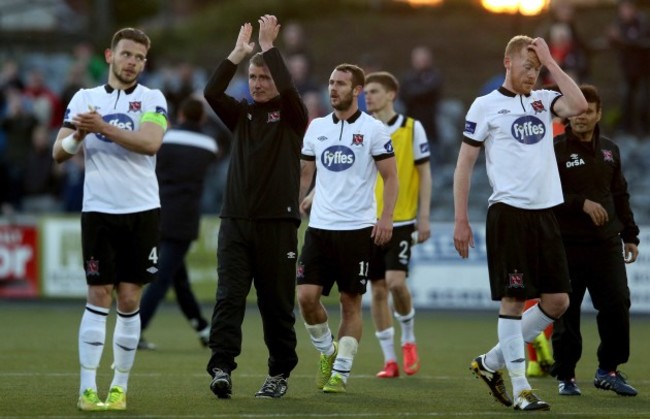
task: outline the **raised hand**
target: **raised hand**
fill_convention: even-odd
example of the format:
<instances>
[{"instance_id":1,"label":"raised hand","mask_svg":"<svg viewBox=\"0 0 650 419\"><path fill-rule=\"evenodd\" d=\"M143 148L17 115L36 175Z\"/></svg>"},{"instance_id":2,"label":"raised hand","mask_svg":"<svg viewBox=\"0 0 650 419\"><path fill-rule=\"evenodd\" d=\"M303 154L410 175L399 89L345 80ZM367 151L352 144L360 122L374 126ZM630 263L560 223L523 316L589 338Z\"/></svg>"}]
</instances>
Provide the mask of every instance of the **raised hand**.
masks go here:
<instances>
[{"instance_id":1,"label":"raised hand","mask_svg":"<svg viewBox=\"0 0 650 419\"><path fill-rule=\"evenodd\" d=\"M239 64L245 57L252 53L255 46L255 42L251 42L251 40L253 29L252 25L250 23L246 23L241 26L236 42L236 43L234 48L228 57L229 60L235 64Z\"/></svg>"},{"instance_id":2,"label":"raised hand","mask_svg":"<svg viewBox=\"0 0 650 419\"><path fill-rule=\"evenodd\" d=\"M267 51L273 47L273 43L277 37L281 26L278 22L277 18L273 15L266 14L266 15L260 17L258 21L260 26L259 31L259 44L263 51Z\"/></svg>"}]
</instances>

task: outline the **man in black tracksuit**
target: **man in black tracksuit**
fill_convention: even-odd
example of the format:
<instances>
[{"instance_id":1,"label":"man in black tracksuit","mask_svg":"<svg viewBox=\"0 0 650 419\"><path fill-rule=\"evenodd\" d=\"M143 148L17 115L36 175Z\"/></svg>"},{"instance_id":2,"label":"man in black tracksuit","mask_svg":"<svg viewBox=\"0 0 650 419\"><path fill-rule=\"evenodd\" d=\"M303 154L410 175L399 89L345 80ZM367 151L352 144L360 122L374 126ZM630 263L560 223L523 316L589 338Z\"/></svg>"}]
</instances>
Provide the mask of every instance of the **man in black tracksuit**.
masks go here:
<instances>
[{"instance_id":1,"label":"man in black tracksuit","mask_svg":"<svg viewBox=\"0 0 650 419\"><path fill-rule=\"evenodd\" d=\"M207 346L209 323L203 316L190 284L185 258L192 242L198 238L201 214L201 202L206 174L211 163L215 161L218 147L215 139L203 133L202 129L205 113L202 101L189 97L182 102L177 116L179 125L167 131L163 139L163 143L157 154L156 171L159 185L161 204L159 259L159 272L157 280L148 285L144 291L140 306L141 328L144 332L170 287L173 285L177 301L183 313L197 333L201 344ZM141 335L138 349L155 349L156 345L146 341Z\"/></svg>"},{"instance_id":2,"label":"man in black tracksuit","mask_svg":"<svg viewBox=\"0 0 650 419\"><path fill-rule=\"evenodd\" d=\"M575 369L582 353L582 340L580 330L580 310L586 288L590 294L594 308L598 311L597 320L600 342L597 353L599 363L593 383L598 388L613 391L620 395L633 396L638 392L629 385L617 370L618 366L628 361L630 348L630 328L629 319L630 295L624 263L633 263L638 256L639 232L630 206L626 180L622 172L620 154L617 145L600 134L598 124L602 114L600 97L595 87L584 84L581 89L589 105L587 112L569 119L565 134L555 137L555 150L564 196L564 203L556 208L556 215L559 222L568 259L571 281L570 306L561 319L556 322L552 339L555 362L551 374L559 380L559 395L581 395L575 380Z\"/></svg>"},{"instance_id":3,"label":"man in black tracksuit","mask_svg":"<svg viewBox=\"0 0 650 419\"><path fill-rule=\"evenodd\" d=\"M221 63L209 80L204 92L207 101L224 123L233 133L232 149L218 240L218 284L209 343L212 353L207 369L212 378L210 385L212 391L218 398L229 398L231 394L231 373L237 366L235 359L241 352L242 326L246 305L246 298L253 282L257 293L257 303L262 316L264 337L269 353L267 379L255 396L261 398L280 398L286 393L288 376L297 363L294 307L297 248L297 229L300 223L298 198L302 139L308 122L306 109L294 85L280 53L273 45L280 27L275 16L265 15L259 19L259 43L262 51L251 58L249 68L249 87L254 103L238 102L224 93L240 62L252 52L255 43L250 42L253 27L248 23L242 25L235 47L226 60Z\"/></svg>"}]
</instances>

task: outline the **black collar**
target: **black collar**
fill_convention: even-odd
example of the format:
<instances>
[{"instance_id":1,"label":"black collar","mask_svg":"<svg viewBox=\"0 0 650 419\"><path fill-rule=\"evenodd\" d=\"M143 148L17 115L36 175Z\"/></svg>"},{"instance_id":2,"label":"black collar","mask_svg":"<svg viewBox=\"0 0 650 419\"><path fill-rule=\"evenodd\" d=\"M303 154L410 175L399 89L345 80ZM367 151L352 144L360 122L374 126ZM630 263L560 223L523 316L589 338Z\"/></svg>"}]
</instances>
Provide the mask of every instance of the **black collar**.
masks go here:
<instances>
[{"instance_id":1,"label":"black collar","mask_svg":"<svg viewBox=\"0 0 650 419\"><path fill-rule=\"evenodd\" d=\"M351 124L355 122L361 115L361 110L357 110L354 114L349 117L349 118L345 121ZM336 116L335 113L332 113L332 116L334 124L336 124L340 121L339 120Z\"/></svg>"},{"instance_id":2,"label":"black collar","mask_svg":"<svg viewBox=\"0 0 650 419\"><path fill-rule=\"evenodd\" d=\"M512 97L516 97L517 95L518 94L509 90L503 86L501 86L497 91L505 96ZM531 94L527 94L525 95L521 95L524 96L529 97L530 95Z\"/></svg>"},{"instance_id":3,"label":"black collar","mask_svg":"<svg viewBox=\"0 0 650 419\"><path fill-rule=\"evenodd\" d=\"M136 84L135 84L127 89L123 90L124 93L128 95L132 93L137 88L138 84L137 82ZM116 90L116 89L111 86L108 83L104 85L104 87L105 91L110 94L111 93Z\"/></svg>"}]
</instances>

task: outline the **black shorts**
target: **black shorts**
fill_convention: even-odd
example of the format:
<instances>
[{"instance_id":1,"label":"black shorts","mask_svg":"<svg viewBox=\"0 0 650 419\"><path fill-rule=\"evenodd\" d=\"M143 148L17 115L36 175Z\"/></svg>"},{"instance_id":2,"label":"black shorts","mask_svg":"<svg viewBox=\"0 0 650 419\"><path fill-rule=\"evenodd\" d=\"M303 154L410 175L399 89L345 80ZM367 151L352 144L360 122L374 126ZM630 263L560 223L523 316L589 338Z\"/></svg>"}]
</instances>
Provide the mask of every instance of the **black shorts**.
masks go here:
<instances>
[{"instance_id":1,"label":"black shorts","mask_svg":"<svg viewBox=\"0 0 650 419\"><path fill-rule=\"evenodd\" d=\"M486 233L487 257L492 299L496 301L504 297L511 297L523 300L539 297L543 293L566 293L570 291L570 283L567 260L558 224L552 209L532 210L519 209L502 203L490 205L487 216Z\"/></svg>"},{"instance_id":2,"label":"black shorts","mask_svg":"<svg viewBox=\"0 0 650 419\"><path fill-rule=\"evenodd\" d=\"M328 296L335 282L338 286L339 291L354 294L364 294L366 290L369 264L373 242L371 237L372 227L356 230L323 230L309 227L305 233L305 239L298 266L297 279L297 285L308 284L323 286L322 294Z\"/></svg>"},{"instance_id":3,"label":"black shorts","mask_svg":"<svg viewBox=\"0 0 650 419\"><path fill-rule=\"evenodd\" d=\"M400 271L405 271L408 277L408 268L411 255L412 239L412 234L415 230L414 224L394 227L391 239L389 243L382 246L373 245L369 273L369 280L376 280L385 279L385 272L389 270Z\"/></svg>"},{"instance_id":4,"label":"black shorts","mask_svg":"<svg viewBox=\"0 0 650 419\"><path fill-rule=\"evenodd\" d=\"M152 281L157 277L158 267L158 253L160 214L159 208L142 212L126 214L111 214L95 212L83 212L81 218L83 256L87 285L99 285L116 284L120 282L139 284L145 284Z\"/></svg>"}]
</instances>

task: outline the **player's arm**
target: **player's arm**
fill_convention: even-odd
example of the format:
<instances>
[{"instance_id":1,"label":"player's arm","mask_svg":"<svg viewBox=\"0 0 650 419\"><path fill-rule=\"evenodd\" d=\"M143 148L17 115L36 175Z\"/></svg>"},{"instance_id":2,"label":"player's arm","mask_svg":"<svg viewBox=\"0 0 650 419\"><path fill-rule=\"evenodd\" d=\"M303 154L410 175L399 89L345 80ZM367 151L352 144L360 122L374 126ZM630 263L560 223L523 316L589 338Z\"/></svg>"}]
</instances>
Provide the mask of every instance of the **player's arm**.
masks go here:
<instances>
[{"instance_id":1,"label":"player's arm","mask_svg":"<svg viewBox=\"0 0 650 419\"><path fill-rule=\"evenodd\" d=\"M156 154L162 143L163 136L167 126L167 122L166 118L163 114L151 112L146 112L141 119L141 124L139 130L135 131L122 129L103 120L102 116L96 112L88 112L75 115L73 119L74 124L80 129L90 132L100 134L110 139L114 142L131 151L137 153L151 156Z\"/></svg>"},{"instance_id":2,"label":"player's arm","mask_svg":"<svg viewBox=\"0 0 650 419\"><path fill-rule=\"evenodd\" d=\"M63 126L59 131L53 146L52 154L53 158L57 163L61 163L73 157L79 150L82 146L82 142L84 139L86 134L83 130L73 129L67 126Z\"/></svg>"},{"instance_id":3,"label":"player's arm","mask_svg":"<svg viewBox=\"0 0 650 419\"><path fill-rule=\"evenodd\" d=\"M430 225L431 186L432 184L430 169L430 164L427 160L426 162L418 164L416 166L419 178L418 211L417 223L418 239L418 244L425 241L431 236Z\"/></svg>"},{"instance_id":4,"label":"player's arm","mask_svg":"<svg viewBox=\"0 0 650 419\"><path fill-rule=\"evenodd\" d=\"M374 237L374 241L378 246L389 242L392 236L393 224L393 215L399 189L396 164L396 160L393 153L391 157L375 160L375 163L384 183L383 200L383 211L372 232L371 237Z\"/></svg>"},{"instance_id":5,"label":"player's arm","mask_svg":"<svg viewBox=\"0 0 650 419\"><path fill-rule=\"evenodd\" d=\"M309 194L309 190L312 184L315 172L316 171L315 160L309 160L301 159L301 172L299 193L300 213L304 216L308 213L314 196L315 188Z\"/></svg>"},{"instance_id":6,"label":"player's arm","mask_svg":"<svg viewBox=\"0 0 650 419\"><path fill-rule=\"evenodd\" d=\"M454 175L454 182L453 186L454 202L455 223L454 228L454 244L457 251L462 258L467 258L469 254L469 247L474 247L474 241L468 215L468 203L472 172L480 152L480 147L468 144L464 141L461 146Z\"/></svg>"},{"instance_id":7,"label":"player's arm","mask_svg":"<svg viewBox=\"0 0 650 419\"><path fill-rule=\"evenodd\" d=\"M548 46L543 38L535 38L530 47L536 54L541 64L545 66L550 73L557 84L562 96L555 101L553 105L553 111L558 117L566 118L580 114L586 111L588 107L587 101L576 83L568 74L563 71L557 62L553 59Z\"/></svg>"}]
</instances>

